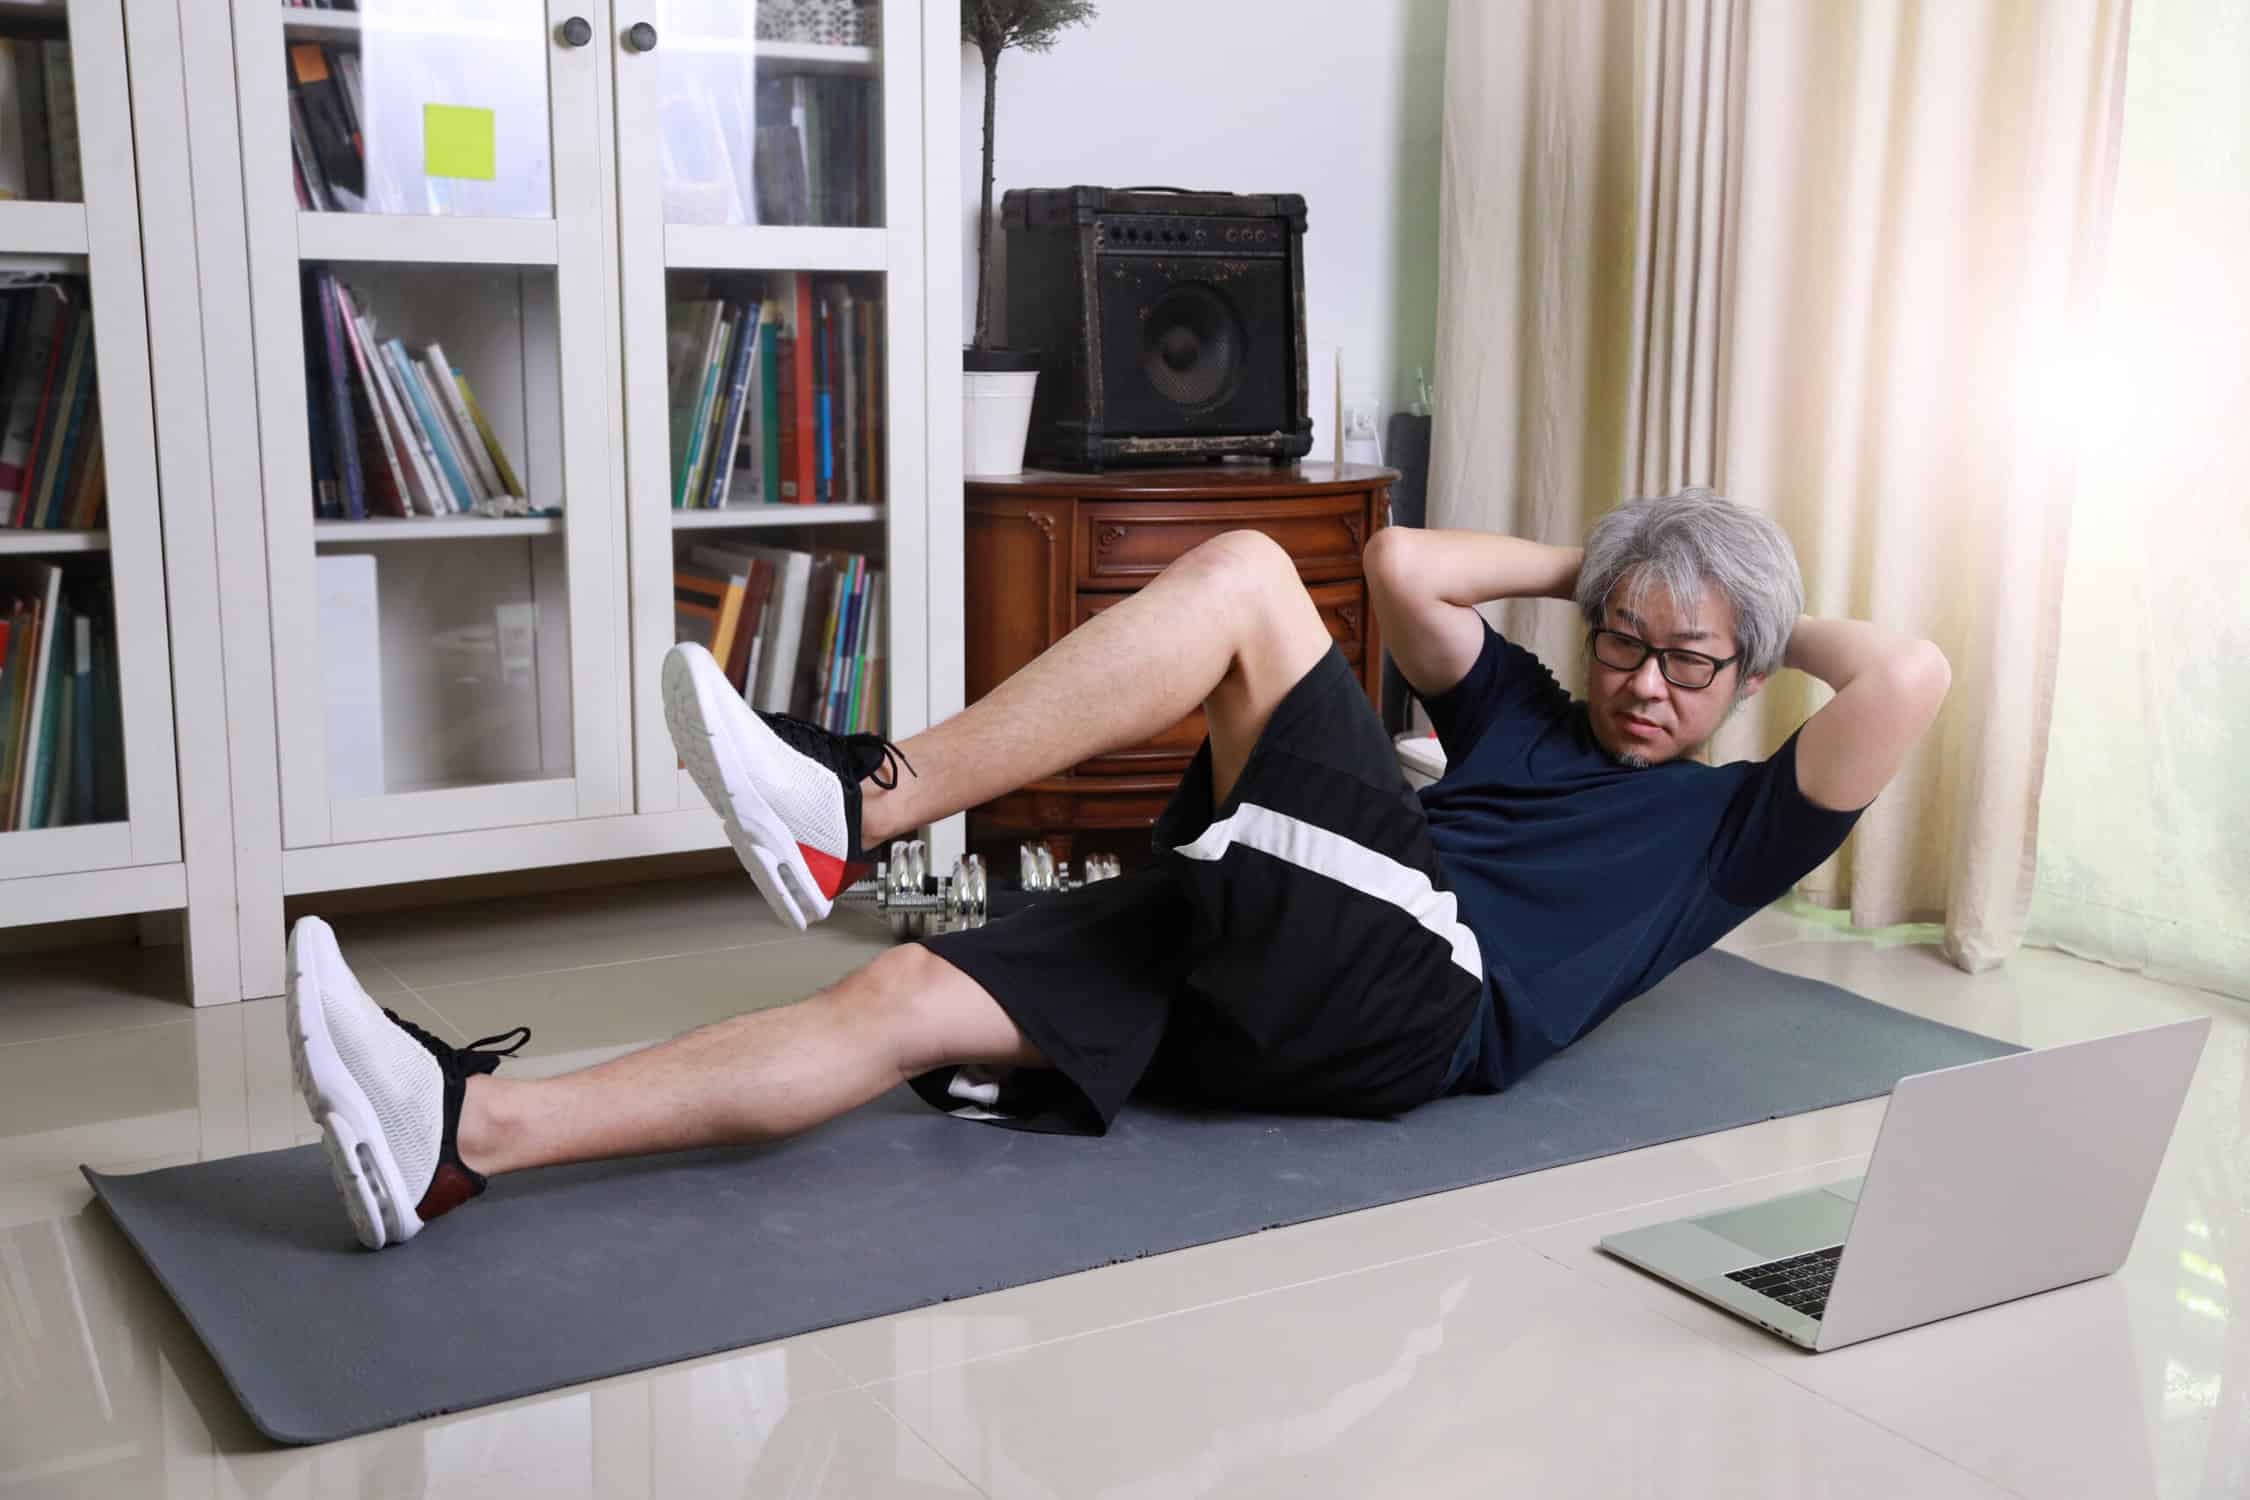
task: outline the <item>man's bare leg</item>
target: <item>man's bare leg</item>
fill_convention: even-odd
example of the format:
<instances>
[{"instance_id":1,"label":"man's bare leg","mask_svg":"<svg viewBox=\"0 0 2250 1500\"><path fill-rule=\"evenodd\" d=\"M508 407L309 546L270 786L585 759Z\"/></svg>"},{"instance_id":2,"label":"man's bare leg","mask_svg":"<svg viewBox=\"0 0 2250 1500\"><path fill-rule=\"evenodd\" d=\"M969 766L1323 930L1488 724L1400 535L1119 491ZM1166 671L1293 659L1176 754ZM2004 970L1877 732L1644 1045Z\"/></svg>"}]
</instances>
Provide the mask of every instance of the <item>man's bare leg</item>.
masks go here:
<instances>
[{"instance_id":1,"label":"man's bare leg","mask_svg":"<svg viewBox=\"0 0 2250 1500\"><path fill-rule=\"evenodd\" d=\"M898 947L805 1001L737 1016L582 1071L545 1080L511 1080L489 1075L468 1079L458 1129L458 1151L469 1168L487 1175L530 1167L776 1139L832 1119L924 1071L951 1063L1044 1067L1045 1061L983 987L924 947Z\"/></svg>"},{"instance_id":2,"label":"man's bare leg","mask_svg":"<svg viewBox=\"0 0 2250 1500\"><path fill-rule=\"evenodd\" d=\"M1224 799L1275 705L1327 653L1332 639L1284 550L1261 532L1226 533L1186 554L1142 590L1088 620L973 706L899 746L916 774L900 776L894 790L862 782L861 839L871 849L904 832L1007 793L1101 753L1138 744L1176 723L1200 703L1206 710L1213 750L1215 795Z\"/></svg>"},{"instance_id":3,"label":"man's bare leg","mask_svg":"<svg viewBox=\"0 0 2250 1500\"><path fill-rule=\"evenodd\" d=\"M952 1063L1043 1067L1046 1062L987 991L924 947L897 948L805 1002L738 1016L575 1074L531 1082L483 1076L468 1081L459 1129L460 1152L472 1169L488 1174L559 1163L779 1138L838 1116L922 1072ZM1203 704L1211 726L1215 795L1224 798L1279 699L1328 651L1331 639L1285 552L1260 533L1230 533L1188 553L1146 588L1080 627L977 704L901 746L917 772L889 791L863 783L863 834L871 845L1111 749L1141 742Z\"/></svg>"}]
</instances>

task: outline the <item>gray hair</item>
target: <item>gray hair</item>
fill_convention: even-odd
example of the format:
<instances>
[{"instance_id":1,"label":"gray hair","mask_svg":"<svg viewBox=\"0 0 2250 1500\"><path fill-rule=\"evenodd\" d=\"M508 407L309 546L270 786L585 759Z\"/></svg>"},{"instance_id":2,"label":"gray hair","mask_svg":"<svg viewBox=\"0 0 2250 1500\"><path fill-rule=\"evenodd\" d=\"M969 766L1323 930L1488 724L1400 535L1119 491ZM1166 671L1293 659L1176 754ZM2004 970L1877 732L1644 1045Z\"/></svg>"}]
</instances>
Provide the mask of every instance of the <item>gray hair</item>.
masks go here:
<instances>
[{"instance_id":1,"label":"gray hair","mask_svg":"<svg viewBox=\"0 0 2250 1500\"><path fill-rule=\"evenodd\" d=\"M1574 597L1590 629L1601 626L1612 591L1625 584L1624 607L1636 607L1655 588L1669 593L1679 608L1692 608L1709 582L1733 608L1740 680L1778 670L1803 605L1803 587L1796 555L1787 535L1768 517L1698 486L1670 496L1629 499L1602 516L1588 536Z\"/></svg>"}]
</instances>

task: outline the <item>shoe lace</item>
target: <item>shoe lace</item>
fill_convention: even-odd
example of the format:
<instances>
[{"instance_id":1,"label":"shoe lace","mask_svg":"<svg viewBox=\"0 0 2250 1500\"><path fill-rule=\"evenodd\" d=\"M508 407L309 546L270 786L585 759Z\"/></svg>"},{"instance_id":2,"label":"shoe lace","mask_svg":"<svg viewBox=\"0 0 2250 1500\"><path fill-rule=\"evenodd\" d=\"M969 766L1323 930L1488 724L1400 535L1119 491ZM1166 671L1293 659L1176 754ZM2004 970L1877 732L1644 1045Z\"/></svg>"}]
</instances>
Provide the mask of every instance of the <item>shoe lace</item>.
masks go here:
<instances>
[{"instance_id":1,"label":"shoe lace","mask_svg":"<svg viewBox=\"0 0 2250 1500\"><path fill-rule=\"evenodd\" d=\"M461 1078L493 1072L503 1058L514 1056L531 1038L530 1028L520 1025L508 1031L475 1041L464 1047L456 1047L385 1007L383 1014L431 1052L448 1078Z\"/></svg>"},{"instance_id":2,"label":"shoe lace","mask_svg":"<svg viewBox=\"0 0 2250 1500\"><path fill-rule=\"evenodd\" d=\"M759 715L785 744L831 768L854 784L870 777L881 790L893 790L898 782L898 769L902 764L909 774L918 774L897 746L879 734L868 732L840 734L807 720L780 713L764 713Z\"/></svg>"}]
</instances>

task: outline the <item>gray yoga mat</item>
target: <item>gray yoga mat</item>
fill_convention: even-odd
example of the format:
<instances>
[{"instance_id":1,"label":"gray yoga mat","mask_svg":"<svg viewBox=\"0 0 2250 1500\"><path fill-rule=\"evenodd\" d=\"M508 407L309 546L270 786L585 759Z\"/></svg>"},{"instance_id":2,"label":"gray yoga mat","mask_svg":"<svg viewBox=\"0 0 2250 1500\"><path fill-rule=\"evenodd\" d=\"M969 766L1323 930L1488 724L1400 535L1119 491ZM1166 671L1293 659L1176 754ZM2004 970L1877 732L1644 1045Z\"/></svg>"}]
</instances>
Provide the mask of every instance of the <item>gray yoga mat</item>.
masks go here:
<instances>
[{"instance_id":1,"label":"gray yoga mat","mask_svg":"<svg viewBox=\"0 0 2250 1500\"><path fill-rule=\"evenodd\" d=\"M280 1443L316 1442L1166 1251L1888 1093L1899 1076L2021 1050L1715 951L1699 957L1501 1096L1446 1098L1393 1122L1190 1113L1134 1102L1102 1139L1024 1133L942 1117L902 1089L812 1133L781 1144L538 1171L507 1178L399 1250L359 1250L316 1145L89 1181L204 1342L257 1427Z\"/></svg>"}]
</instances>

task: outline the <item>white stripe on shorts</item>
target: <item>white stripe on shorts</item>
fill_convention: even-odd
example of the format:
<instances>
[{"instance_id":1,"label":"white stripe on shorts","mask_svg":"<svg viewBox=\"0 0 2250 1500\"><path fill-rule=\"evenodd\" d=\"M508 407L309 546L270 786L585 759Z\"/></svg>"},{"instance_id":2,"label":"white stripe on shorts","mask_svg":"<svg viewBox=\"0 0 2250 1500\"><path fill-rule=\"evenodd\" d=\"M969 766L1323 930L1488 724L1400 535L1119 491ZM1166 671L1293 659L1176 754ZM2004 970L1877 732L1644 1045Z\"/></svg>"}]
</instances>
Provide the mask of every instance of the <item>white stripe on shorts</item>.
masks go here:
<instances>
[{"instance_id":1,"label":"white stripe on shorts","mask_svg":"<svg viewBox=\"0 0 2250 1500\"><path fill-rule=\"evenodd\" d=\"M1229 817L1211 824L1196 840L1175 850L1188 858L1214 862L1235 845L1255 849L1383 900L1412 916L1421 926L1449 944L1455 964L1482 982L1484 975L1480 950L1473 933L1460 921L1455 895L1436 889L1426 874L1326 828L1244 801Z\"/></svg>"}]
</instances>

